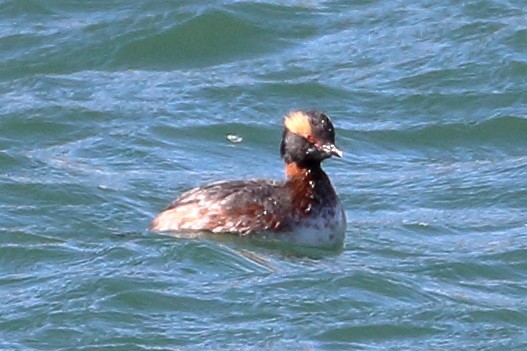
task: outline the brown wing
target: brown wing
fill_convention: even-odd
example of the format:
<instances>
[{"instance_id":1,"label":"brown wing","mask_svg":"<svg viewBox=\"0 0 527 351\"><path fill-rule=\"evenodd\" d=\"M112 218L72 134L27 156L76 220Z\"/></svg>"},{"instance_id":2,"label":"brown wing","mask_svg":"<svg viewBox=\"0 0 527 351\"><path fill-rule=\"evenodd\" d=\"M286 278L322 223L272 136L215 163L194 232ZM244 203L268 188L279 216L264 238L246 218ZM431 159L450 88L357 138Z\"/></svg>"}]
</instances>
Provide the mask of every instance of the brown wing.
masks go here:
<instances>
[{"instance_id":1,"label":"brown wing","mask_svg":"<svg viewBox=\"0 0 527 351\"><path fill-rule=\"evenodd\" d=\"M223 181L196 188L184 193L154 219L151 224L151 229L155 231L206 231L245 234L270 230L280 230L285 224L287 216L291 210L290 206L291 202L290 194L283 182L263 180L249 180L245 181Z\"/></svg>"}]
</instances>

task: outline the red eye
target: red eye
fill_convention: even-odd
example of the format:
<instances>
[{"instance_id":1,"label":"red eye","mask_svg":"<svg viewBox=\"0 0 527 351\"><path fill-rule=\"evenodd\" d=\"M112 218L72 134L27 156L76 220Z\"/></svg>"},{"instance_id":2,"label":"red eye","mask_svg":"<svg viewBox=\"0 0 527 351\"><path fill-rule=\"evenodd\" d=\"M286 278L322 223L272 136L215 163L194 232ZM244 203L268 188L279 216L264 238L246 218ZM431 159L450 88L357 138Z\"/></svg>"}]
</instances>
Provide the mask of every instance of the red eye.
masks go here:
<instances>
[{"instance_id":1,"label":"red eye","mask_svg":"<svg viewBox=\"0 0 527 351\"><path fill-rule=\"evenodd\" d=\"M312 135L308 135L306 138L309 142L314 144L316 141L314 136Z\"/></svg>"}]
</instances>

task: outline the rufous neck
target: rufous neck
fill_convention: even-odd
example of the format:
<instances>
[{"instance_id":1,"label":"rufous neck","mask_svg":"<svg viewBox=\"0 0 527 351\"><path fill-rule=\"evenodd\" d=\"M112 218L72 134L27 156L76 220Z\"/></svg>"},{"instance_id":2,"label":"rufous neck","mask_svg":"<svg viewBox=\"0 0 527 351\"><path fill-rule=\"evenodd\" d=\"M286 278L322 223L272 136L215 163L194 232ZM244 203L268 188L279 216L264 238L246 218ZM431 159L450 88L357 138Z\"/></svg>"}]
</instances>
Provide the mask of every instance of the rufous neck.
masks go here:
<instances>
[{"instance_id":1,"label":"rufous neck","mask_svg":"<svg viewBox=\"0 0 527 351\"><path fill-rule=\"evenodd\" d=\"M296 162L285 163L285 168L286 178L289 180L295 178L317 178L323 175L324 173L321 168L320 162L316 162L303 164L300 164Z\"/></svg>"}]
</instances>

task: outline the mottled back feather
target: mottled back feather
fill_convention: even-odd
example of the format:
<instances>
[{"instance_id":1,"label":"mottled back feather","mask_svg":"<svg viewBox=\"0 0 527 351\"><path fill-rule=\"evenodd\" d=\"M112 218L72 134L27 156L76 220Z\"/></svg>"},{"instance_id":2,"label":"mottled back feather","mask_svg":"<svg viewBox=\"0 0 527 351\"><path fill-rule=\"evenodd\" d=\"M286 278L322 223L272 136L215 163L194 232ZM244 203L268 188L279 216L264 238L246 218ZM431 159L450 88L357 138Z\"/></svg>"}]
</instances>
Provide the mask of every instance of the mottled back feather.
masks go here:
<instances>
[{"instance_id":1,"label":"mottled back feather","mask_svg":"<svg viewBox=\"0 0 527 351\"><path fill-rule=\"evenodd\" d=\"M237 181L221 181L193 189L184 193L172 203L153 221L152 226L155 230L208 230L214 232L228 232L242 234L272 230L277 230L286 224L287 215L291 212L291 194L284 182L267 180L241 180Z\"/></svg>"}]
</instances>

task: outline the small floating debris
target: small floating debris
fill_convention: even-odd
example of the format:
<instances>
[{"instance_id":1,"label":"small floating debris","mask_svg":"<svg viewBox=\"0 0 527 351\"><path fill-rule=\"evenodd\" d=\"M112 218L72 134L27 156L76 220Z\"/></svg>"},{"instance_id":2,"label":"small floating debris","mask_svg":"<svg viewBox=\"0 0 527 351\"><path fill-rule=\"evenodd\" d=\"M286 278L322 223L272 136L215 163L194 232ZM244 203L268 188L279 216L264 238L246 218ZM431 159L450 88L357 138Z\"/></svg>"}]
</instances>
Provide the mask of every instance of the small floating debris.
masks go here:
<instances>
[{"instance_id":1,"label":"small floating debris","mask_svg":"<svg viewBox=\"0 0 527 351\"><path fill-rule=\"evenodd\" d=\"M243 141L243 138L239 136L233 134L230 134L226 135L226 137L230 142L235 143L239 143Z\"/></svg>"}]
</instances>

